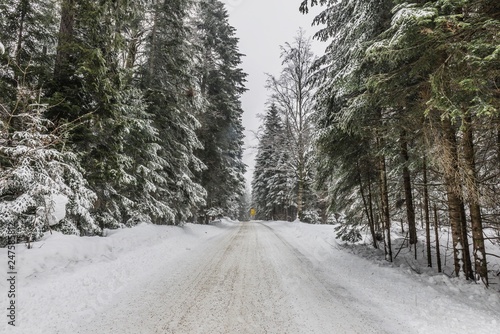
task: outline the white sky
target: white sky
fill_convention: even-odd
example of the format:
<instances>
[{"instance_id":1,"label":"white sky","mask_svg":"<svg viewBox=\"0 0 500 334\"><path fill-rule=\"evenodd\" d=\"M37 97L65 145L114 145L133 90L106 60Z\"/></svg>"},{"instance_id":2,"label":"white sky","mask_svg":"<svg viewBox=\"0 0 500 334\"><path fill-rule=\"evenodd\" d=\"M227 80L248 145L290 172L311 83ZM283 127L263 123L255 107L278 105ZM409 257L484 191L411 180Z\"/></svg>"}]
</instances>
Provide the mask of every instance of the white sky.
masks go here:
<instances>
[{"instance_id":1,"label":"white sky","mask_svg":"<svg viewBox=\"0 0 500 334\"><path fill-rule=\"evenodd\" d=\"M301 14L298 9L302 0L220 0L225 3L229 14L229 23L237 29L236 35L240 40L239 46L240 52L246 55L243 59L242 69L248 74L246 86L248 90L243 96L242 101L244 113L243 118L243 125L246 130L244 161L248 166L248 170L246 174L247 184L250 184L253 172L256 141L254 133L258 129L260 122L256 115L265 113L265 106L268 96L265 86L266 80L266 73L278 75L281 69L280 52L280 45L292 41L301 26L311 38L319 27L311 27L311 23L319 8L315 7L308 15ZM327 45L314 41L313 46L314 52L318 55L322 53Z\"/></svg>"}]
</instances>

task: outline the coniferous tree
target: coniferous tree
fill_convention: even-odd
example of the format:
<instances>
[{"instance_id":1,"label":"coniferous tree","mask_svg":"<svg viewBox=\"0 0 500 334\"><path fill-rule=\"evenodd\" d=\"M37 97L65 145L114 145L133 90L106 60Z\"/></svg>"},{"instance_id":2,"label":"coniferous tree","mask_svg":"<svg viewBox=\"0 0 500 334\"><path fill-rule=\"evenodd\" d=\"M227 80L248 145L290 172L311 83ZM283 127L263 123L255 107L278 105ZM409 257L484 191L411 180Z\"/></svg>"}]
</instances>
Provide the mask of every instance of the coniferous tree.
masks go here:
<instances>
[{"instance_id":1,"label":"coniferous tree","mask_svg":"<svg viewBox=\"0 0 500 334\"><path fill-rule=\"evenodd\" d=\"M295 212L294 203L295 193L291 187L289 173L290 169L285 165L289 163L286 147L286 137L283 122L276 106L272 104L266 113L262 127L262 134L259 140L258 149L252 183L252 198L254 206L256 209L256 218L272 220L279 219L284 220L289 218Z\"/></svg>"},{"instance_id":2,"label":"coniferous tree","mask_svg":"<svg viewBox=\"0 0 500 334\"><path fill-rule=\"evenodd\" d=\"M244 193L241 196L239 202L239 209L238 220L243 221L248 221L252 218L250 217L251 203L251 193L249 188L246 188Z\"/></svg>"},{"instance_id":3,"label":"coniferous tree","mask_svg":"<svg viewBox=\"0 0 500 334\"><path fill-rule=\"evenodd\" d=\"M423 3L418 1L396 5L386 1L376 8L373 3L351 2L303 1L302 10L306 11L309 5L322 4L328 6L314 21L327 24L316 36L332 42L324 57L317 63L319 90L317 97L318 125L321 131L318 143L321 154L326 153L319 172L320 180L332 175L330 185L352 184L346 174L336 172L335 168L349 162L348 151L337 150L346 139L364 137L368 143L377 143L370 152L379 156L381 177L378 190L382 196L381 214L387 224L398 211L399 203L405 203L411 242L415 242L414 215L413 200L424 201L427 222L429 202L447 194L447 202L442 204L448 213L448 221L452 228L455 273L472 279L472 267L469 252L468 231L472 228L476 276L487 284L487 272L484 247L481 203L485 205L496 190L485 185L486 174L494 178L491 173L481 173L482 167L478 166L478 152L482 152L482 166L491 166L492 151L498 132L494 126L498 108L498 98L493 91L498 79L498 57L495 36L499 30L498 18L492 13L498 13L498 5L488 0L482 1L439 1ZM414 198L414 180L424 178L424 198ZM367 209L366 187L362 187L360 200ZM398 186L399 180L393 177L402 171L404 191ZM334 192L330 201L340 203L343 197ZM388 202L397 203L387 216ZM371 225L370 210L365 210L367 220ZM496 205L489 205L488 212L494 212ZM400 192L404 192L404 199L400 199ZM470 211L470 219L465 215Z\"/></svg>"},{"instance_id":4,"label":"coniferous tree","mask_svg":"<svg viewBox=\"0 0 500 334\"><path fill-rule=\"evenodd\" d=\"M62 145L66 129L61 127L54 130L50 121L43 117L48 106L40 102L41 98L39 91L34 90L21 81L17 88L15 107L11 107L11 102L0 97L0 217L0 244L5 245L8 229L15 232L19 242L25 240L28 244L41 236L51 225L55 229L70 233L79 233L91 235L101 231L90 213L95 195L89 188L82 174L76 155L69 151L64 150ZM60 222L54 220L53 213L55 209L53 199L59 196L65 197L67 201L65 218ZM2 66L0 73L6 68Z\"/></svg>"},{"instance_id":5,"label":"coniferous tree","mask_svg":"<svg viewBox=\"0 0 500 334\"><path fill-rule=\"evenodd\" d=\"M115 227L126 222L128 217L123 215L123 208L132 205L130 199L120 192L121 185L131 178L125 170L126 165L130 159L123 150L126 119L122 91L127 88L122 85L123 74L120 69L118 56L123 47L121 32L124 4L116 4L111 1L100 2L96 1L85 1L77 2L66 0L61 4L61 21L54 74L54 78L49 91L51 102L56 106L49 111L48 115L57 125L74 121L75 126L69 139L72 148L80 153L82 163L86 178L98 197L93 209L101 227Z\"/></svg>"},{"instance_id":6,"label":"coniferous tree","mask_svg":"<svg viewBox=\"0 0 500 334\"><path fill-rule=\"evenodd\" d=\"M182 0L174 1L159 1L152 6L152 25L147 35L146 52L147 59L141 66L141 87L145 93L146 100L149 104L148 111L153 117L154 126L158 129L160 150L157 152L162 159L161 181L154 193L155 198L165 202L171 210L172 215L156 218L155 223L179 223L193 216L199 207L205 204L206 191L195 179L194 172L199 172L206 167L201 160L195 156L194 151L203 148L196 134L196 130L201 125L195 116L200 107L197 103L191 91L196 85L194 75L194 62L188 39L190 32L184 24L187 15L188 3Z\"/></svg>"},{"instance_id":7,"label":"coniferous tree","mask_svg":"<svg viewBox=\"0 0 500 334\"><path fill-rule=\"evenodd\" d=\"M54 1L50 0L44 0L35 2L27 0L7 0L0 3L0 11L2 14L0 21L0 40L2 40L10 56L15 62L16 66L12 68L17 80L21 76L23 76L23 81L37 87L44 86L46 82L50 77L55 48L56 17L56 5Z\"/></svg>"},{"instance_id":8,"label":"coniferous tree","mask_svg":"<svg viewBox=\"0 0 500 334\"><path fill-rule=\"evenodd\" d=\"M464 4L435 2L424 4L417 3L405 4L395 8L395 15L390 28L380 36L383 38L375 43L370 55L380 63L385 63L384 71L372 79L375 97L385 94L386 98L401 102L401 97L416 101L413 105L406 103L406 108L418 113L425 110L429 119L433 120L438 129L432 145L442 152L444 158L436 161L443 175L447 190L449 219L453 234L455 269L457 275L463 272L466 278L472 278L472 268L469 252L468 223L464 207L468 203L471 212L470 225L474 231L482 231L472 238L475 252L477 274L487 285L487 278L481 217L478 192L479 184L475 161L473 126L481 124L481 117L491 117L497 103L489 87L495 82L496 75L491 66L495 63L493 55L496 49L493 36L498 30L498 21L492 20L491 13L492 7L468 3ZM398 93L399 98L390 93L390 87L403 87L405 94ZM462 124L461 129L454 124L457 120ZM394 75L399 72L407 75ZM478 43L482 44L480 48L476 47Z\"/></svg>"},{"instance_id":9,"label":"coniferous tree","mask_svg":"<svg viewBox=\"0 0 500 334\"><path fill-rule=\"evenodd\" d=\"M238 40L235 36L235 29L229 25L227 12L220 1L208 1L202 0L197 5L197 16L194 21L196 31L195 35L200 44L199 61L197 65L200 79L198 85L204 104L197 116L201 124L197 134L203 146L196 154L207 168L199 173L198 177L200 184L207 190L207 202L204 210L216 209L222 213L234 217L238 215L238 201L244 190L244 178L245 166L242 161L243 134L242 119L242 112L240 98L244 90L245 75L240 68L242 55L238 51ZM201 216L208 217L202 211Z\"/></svg>"},{"instance_id":10,"label":"coniferous tree","mask_svg":"<svg viewBox=\"0 0 500 334\"><path fill-rule=\"evenodd\" d=\"M38 129L40 139L47 132L64 129L64 138L53 139L65 150L56 159L74 167L64 172L64 180L72 186L64 191L68 199L66 219L54 227L69 233L90 234L100 233L103 228L130 225L140 221L178 224L196 215L205 204L208 189L212 199L230 215L237 217L243 188L242 136L240 96L244 90L243 84L245 76L239 68L241 61L233 28L228 23L224 6L218 1L129 1L63 0L58 7L54 1L31 2L22 0L0 3L3 15L0 19L2 47L2 66L0 86L2 106L11 117L2 136L9 141L29 125ZM30 119L18 102L20 81L34 90L39 98L37 106L47 102L50 108L40 107L35 121L25 122L23 117ZM210 166L211 172L203 173L212 153L216 153L217 162ZM14 158L6 154L5 163L15 165ZM207 144L205 150L198 137L204 137ZM56 20L60 20L57 34ZM40 201L46 194L36 197ZM219 178L209 179L218 173Z\"/></svg>"}]
</instances>

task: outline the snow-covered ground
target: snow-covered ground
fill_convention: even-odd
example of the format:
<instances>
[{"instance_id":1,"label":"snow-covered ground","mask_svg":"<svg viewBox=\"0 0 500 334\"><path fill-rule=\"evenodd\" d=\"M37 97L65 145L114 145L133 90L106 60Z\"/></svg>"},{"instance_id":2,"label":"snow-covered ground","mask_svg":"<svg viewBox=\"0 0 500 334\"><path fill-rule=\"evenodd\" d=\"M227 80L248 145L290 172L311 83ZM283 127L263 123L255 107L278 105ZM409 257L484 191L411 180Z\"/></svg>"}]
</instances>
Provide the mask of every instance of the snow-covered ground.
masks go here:
<instances>
[{"instance_id":1,"label":"snow-covered ground","mask_svg":"<svg viewBox=\"0 0 500 334\"><path fill-rule=\"evenodd\" d=\"M429 272L418 274L408 265L391 265L380 260L376 252L368 259L368 248L344 248L335 241L333 226L282 222L259 222L241 223L224 220L213 225L158 226L143 224L133 228L109 232L106 238L83 238L55 233L34 244L33 250L18 244L16 252L18 270L16 327L8 326L6 316L0 326L0 333L206 333L476 333L496 333L500 324L500 300L498 291ZM7 282L4 278L0 282L0 296L7 296ZM0 309L7 310L6 298L0 298ZM7 259L6 250L2 249L2 258ZM352 253L365 249L361 256Z\"/></svg>"}]
</instances>

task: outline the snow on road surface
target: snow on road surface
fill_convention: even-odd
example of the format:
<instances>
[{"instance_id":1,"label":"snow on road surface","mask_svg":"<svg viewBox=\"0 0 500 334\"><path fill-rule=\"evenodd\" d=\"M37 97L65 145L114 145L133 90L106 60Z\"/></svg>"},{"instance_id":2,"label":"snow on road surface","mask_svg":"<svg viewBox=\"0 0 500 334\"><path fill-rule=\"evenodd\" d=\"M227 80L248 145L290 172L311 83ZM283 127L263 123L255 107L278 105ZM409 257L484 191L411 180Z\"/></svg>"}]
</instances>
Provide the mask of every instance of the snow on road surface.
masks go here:
<instances>
[{"instance_id":1,"label":"snow on road surface","mask_svg":"<svg viewBox=\"0 0 500 334\"><path fill-rule=\"evenodd\" d=\"M214 226L187 224L184 228L146 225L115 232L107 238L77 238L59 235L50 236L37 244L34 249L20 252L20 267L24 266L24 276L19 283L19 322L16 328L4 327L7 333L209 333L475 333L495 333L500 323L498 295L475 285L463 291L444 276L420 277L400 269L379 265L346 252L336 246L332 227L281 222L258 222L236 223L225 221Z\"/></svg>"}]
</instances>

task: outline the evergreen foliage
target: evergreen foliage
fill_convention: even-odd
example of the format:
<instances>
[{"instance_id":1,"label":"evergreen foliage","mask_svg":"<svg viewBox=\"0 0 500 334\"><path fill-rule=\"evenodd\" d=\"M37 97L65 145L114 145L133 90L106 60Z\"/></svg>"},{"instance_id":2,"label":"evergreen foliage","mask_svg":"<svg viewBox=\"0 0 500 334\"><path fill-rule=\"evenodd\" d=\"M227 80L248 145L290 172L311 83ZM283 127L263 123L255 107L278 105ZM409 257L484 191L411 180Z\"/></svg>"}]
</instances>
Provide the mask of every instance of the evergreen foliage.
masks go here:
<instances>
[{"instance_id":1,"label":"evergreen foliage","mask_svg":"<svg viewBox=\"0 0 500 334\"><path fill-rule=\"evenodd\" d=\"M130 1L64 0L60 2L14 0L1 2L0 37L2 41L0 87L2 112L1 201L2 211L10 220L25 217L19 223L19 237L36 239L51 227L69 233L84 235L100 234L104 228L127 227L142 221L160 224L178 224L195 219L199 213L210 208L219 208L219 214L238 216L244 188L242 155L243 137L240 96L244 91L245 74L240 70L241 59L234 30L227 21L227 14L221 2L197 0L155 1ZM50 219L51 198L59 195L67 198L65 219L56 222ZM1 227L4 232L8 221L3 219Z\"/></svg>"},{"instance_id":2,"label":"evergreen foliage","mask_svg":"<svg viewBox=\"0 0 500 334\"><path fill-rule=\"evenodd\" d=\"M286 208L286 219L302 218L303 210L316 210L318 205L318 196L313 188L314 168L313 135L314 131L313 112L313 97L314 89L312 77L312 69L314 58L309 40L301 29L292 43L287 43L281 47L281 58L283 66L280 75L276 77L268 75L267 87L271 95L270 100L272 107L277 113L282 126L279 152L274 153L279 162L279 166L273 163L273 168L281 175L271 173L267 176L254 174L258 178L263 178L262 185L271 189L278 189L273 194L278 195L296 209L292 211ZM268 212L262 213L269 217ZM256 169L256 173L261 172ZM271 202L267 203L271 207Z\"/></svg>"},{"instance_id":3,"label":"evergreen foliage","mask_svg":"<svg viewBox=\"0 0 500 334\"><path fill-rule=\"evenodd\" d=\"M158 153L164 163L161 167L161 181L154 194L155 198L165 202L171 210L172 216L160 216L155 222L161 223L177 224L190 218L205 201L206 191L195 179L194 172L198 172L206 167L194 154L194 150L203 148L195 132L201 125L196 117L198 107L189 92L195 85L195 75L192 62L192 57L193 52L190 48L188 27L184 23L189 5L183 1L164 1L152 6L153 23L147 35L145 47L148 55L141 67L140 71L141 87L145 93L145 97L148 104L148 111L153 117L153 124L158 129L160 149Z\"/></svg>"},{"instance_id":4,"label":"evergreen foliage","mask_svg":"<svg viewBox=\"0 0 500 334\"><path fill-rule=\"evenodd\" d=\"M238 214L239 197L243 195L244 189L244 173L246 168L242 161L243 134L242 119L242 112L240 98L244 90L245 75L239 68L242 56L238 51L238 40L235 36L235 30L228 24L228 16L223 4L219 1L200 1L198 8L198 14L195 23L195 34L200 44L201 50L198 68L200 80L197 85L205 105L198 115L201 125L197 132L204 149L199 149L196 154L207 167L198 174L199 183L207 190L207 202L199 216L207 218L206 209L218 208L226 215L236 218Z\"/></svg>"},{"instance_id":5,"label":"evergreen foliage","mask_svg":"<svg viewBox=\"0 0 500 334\"><path fill-rule=\"evenodd\" d=\"M0 232L0 243L5 246L8 235L7 230L14 231L19 241L31 242L37 239L53 224L55 229L71 233L89 235L99 233L100 229L89 212L96 195L89 188L74 153L63 149L64 128L49 130L53 125L43 116L47 106L41 103L39 94L21 82L17 88L15 109L10 108L4 100L0 100L0 157L1 161L0 176L0 215L1 219ZM60 222L54 220L53 214L54 208L53 197L62 196L68 199L66 217Z\"/></svg>"},{"instance_id":6,"label":"evergreen foliage","mask_svg":"<svg viewBox=\"0 0 500 334\"><path fill-rule=\"evenodd\" d=\"M444 0L427 2L353 1L311 1L302 1L301 10L305 12L312 5L325 5L324 10L315 19L316 24L326 24L315 37L331 42L325 53L316 64L316 76L318 87L316 111L319 134L317 142L318 153L323 159L318 162L317 183L327 190L331 208L345 215L339 227L340 236L350 239L360 227L369 226L375 248L378 231L390 231L391 220L405 220L410 230L410 244L417 243L415 232L415 203L425 208L428 222L430 202L448 212L447 224L451 225L454 247L455 274L471 278L481 279L487 284L487 272L483 233L484 220L494 216L486 213L498 212L498 205L488 200L498 193L498 166L492 162L497 158L495 141L498 137L498 67L499 4L491 0L465 1ZM391 260L390 234L385 232L384 247ZM469 253L468 231L472 231L473 262Z\"/></svg>"},{"instance_id":7,"label":"evergreen foliage","mask_svg":"<svg viewBox=\"0 0 500 334\"><path fill-rule=\"evenodd\" d=\"M50 79L50 75L51 63L53 62L55 53L54 45L56 37L56 26L57 18L54 14L56 7L55 1L51 0L43 0L34 2L27 0L7 0L0 3L0 13L2 13L0 20L0 39L3 43L6 50L17 66L13 66L12 70L16 80L19 76L23 76L23 81L36 87L45 85L46 80Z\"/></svg>"},{"instance_id":8,"label":"evergreen foliage","mask_svg":"<svg viewBox=\"0 0 500 334\"><path fill-rule=\"evenodd\" d=\"M253 204L256 210L256 219L281 220L290 219L295 210L294 188L290 181L291 172L288 166L289 160L288 152L286 146L286 137L283 123L277 108L273 103L269 108L264 118L264 122L261 128L262 135L259 139L258 151L255 162L255 166L252 184L252 194Z\"/></svg>"}]
</instances>

